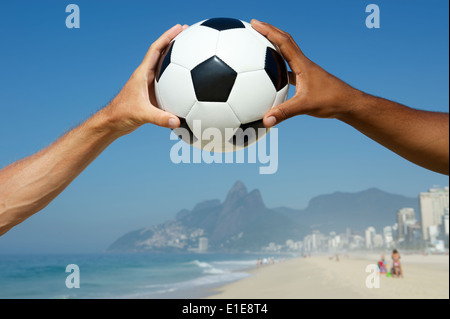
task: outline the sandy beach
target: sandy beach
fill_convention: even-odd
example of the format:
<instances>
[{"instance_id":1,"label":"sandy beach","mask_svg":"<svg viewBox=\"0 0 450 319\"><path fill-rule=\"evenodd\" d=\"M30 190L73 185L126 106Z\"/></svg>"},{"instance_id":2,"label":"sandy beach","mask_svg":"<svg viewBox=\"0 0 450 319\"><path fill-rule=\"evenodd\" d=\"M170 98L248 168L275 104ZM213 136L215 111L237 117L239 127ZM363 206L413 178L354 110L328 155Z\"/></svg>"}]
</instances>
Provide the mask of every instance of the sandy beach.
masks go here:
<instances>
[{"instance_id":1,"label":"sandy beach","mask_svg":"<svg viewBox=\"0 0 450 319\"><path fill-rule=\"evenodd\" d=\"M367 288L365 279L373 273L366 272L366 267L370 264L375 264L380 256L373 254L366 255L351 255L347 258L341 256L338 262L334 259L330 260L328 256L313 256L309 258L301 258L291 259L274 264L261 266L250 271L252 276L215 289L208 298L215 299L229 298L244 299L313 299L317 298L334 299L356 298L369 299L421 299L425 298L440 299L449 299L449 257L444 255L402 255L402 265L405 278L395 278L379 275L379 288ZM389 256L387 262L391 261Z\"/></svg>"}]
</instances>

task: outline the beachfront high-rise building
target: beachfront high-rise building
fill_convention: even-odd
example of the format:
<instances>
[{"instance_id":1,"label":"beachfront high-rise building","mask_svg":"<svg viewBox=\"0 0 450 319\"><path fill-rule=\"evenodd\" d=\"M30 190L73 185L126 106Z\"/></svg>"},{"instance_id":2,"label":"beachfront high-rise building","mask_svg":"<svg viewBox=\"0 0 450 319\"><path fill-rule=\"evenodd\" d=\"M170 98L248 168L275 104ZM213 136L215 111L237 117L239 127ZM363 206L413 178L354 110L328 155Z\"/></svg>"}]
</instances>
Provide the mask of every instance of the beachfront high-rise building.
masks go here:
<instances>
[{"instance_id":1,"label":"beachfront high-rise building","mask_svg":"<svg viewBox=\"0 0 450 319\"><path fill-rule=\"evenodd\" d=\"M303 249L305 253L308 252L310 252L312 249L312 236L310 235L308 235L304 237L303 244Z\"/></svg>"},{"instance_id":2,"label":"beachfront high-rise building","mask_svg":"<svg viewBox=\"0 0 450 319\"><path fill-rule=\"evenodd\" d=\"M329 251L333 251L337 249L340 249L342 245L341 238L341 236L336 234L336 232L330 232L330 234L328 238L328 249Z\"/></svg>"},{"instance_id":3,"label":"beachfront high-rise building","mask_svg":"<svg viewBox=\"0 0 450 319\"><path fill-rule=\"evenodd\" d=\"M443 216L442 221L440 232L440 238L443 239L444 243L448 246L449 240L449 209L447 208Z\"/></svg>"},{"instance_id":4,"label":"beachfront high-rise building","mask_svg":"<svg viewBox=\"0 0 450 319\"><path fill-rule=\"evenodd\" d=\"M399 241L404 240L407 234L408 225L416 223L415 212L413 208L401 208L397 213L397 217L398 229L397 238Z\"/></svg>"},{"instance_id":5,"label":"beachfront high-rise building","mask_svg":"<svg viewBox=\"0 0 450 319\"><path fill-rule=\"evenodd\" d=\"M365 241L363 237L358 235L353 235L349 244L349 248L352 249L360 249L364 247L364 243Z\"/></svg>"},{"instance_id":6,"label":"beachfront high-rise building","mask_svg":"<svg viewBox=\"0 0 450 319\"><path fill-rule=\"evenodd\" d=\"M394 223L391 227L392 231L392 235L394 239L397 239L398 237L398 223Z\"/></svg>"},{"instance_id":7,"label":"beachfront high-rise building","mask_svg":"<svg viewBox=\"0 0 450 319\"><path fill-rule=\"evenodd\" d=\"M409 224L407 228L408 228L407 233L405 237L405 241L406 245L412 248L417 247L422 243L423 243L422 239L422 235L420 223L418 220L417 222L413 224Z\"/></svg>"},{"instance_id":8,"label":"beachfront high-rise building","mask_svg":"<svg viewBox=\"0 0 450 319\"><path fill-rule=\"evenodd\" d=\"M445 210L443 217L442 224L442 231L443 235L449 236L449 210L448 206Z\"/></svg>"},{"instance_id":9,"label":"beachfront high-rise building","mask_svg":"<svg viewBox=\"0 0 450 319\"><path fill-rule=\"evenodd\" d=\"M427 241L430 240L430 226L437 226L441 225L445 209L449 207L449 187L444 187L443 189L437 188L432 188L427 192L423 192L419 194L420 203L422 230L423 240ZM431 228L434 232L434 227Z\"/></svg>"},{"instance_id":10,"label":"beachfront high-rise building","mask_svg":"<svg viewBox=\"0 0 450 319\"><path fill-rule=\"evenodd\" d=\"M430 225L429 227L428 225L428 230L429 240L433 245L435 241L436 241L439 234L439 229L437 225Z\"/></svg>"},{"instance_id":11,"label":"beachfront high-rise building","mask_svg":"<svg viewBox=\"0 0 450 319\"><path fill-rule=\"evenodd\" d=\"M373 247L376 248L381 248L383 245L384 244L383 237L381 234L375 234L372 240L373 242Z\"/></svg>"},{"instance_id":12,"label":"beachfront high-rise building","mask_svg":"<svg viewBox=\"0 0 450 319\"><path fill-rule=\"evenodd\" d=\"M386 248L389 248L393 247L394 243L392 228L391 226L387 226L383 228L384 242L386 246Z\"/></svg>"},{"instance_id":13,"label":"beachfront high-rise building","mask_svg":"<svg viewBox=\"0 0 450 319\"><path fill-rule=\"evenodd\" d=\"M317 250L322 247L322 241L323 241L325 237L317 230L313 230L312 232L311 239L312 250Z\"/></svg>"},{"instance_id":14,"label":"beachfront high-rise building","mask_svg":"<svg viewBox=\"0 0 450 319\"><path fill-rule=\"evenodd\" d=\"M376 234L375 228L373 227L368 227L365 232L366 248L369 249L373 248L373 239Z\"/></svg>"}]
</instances>

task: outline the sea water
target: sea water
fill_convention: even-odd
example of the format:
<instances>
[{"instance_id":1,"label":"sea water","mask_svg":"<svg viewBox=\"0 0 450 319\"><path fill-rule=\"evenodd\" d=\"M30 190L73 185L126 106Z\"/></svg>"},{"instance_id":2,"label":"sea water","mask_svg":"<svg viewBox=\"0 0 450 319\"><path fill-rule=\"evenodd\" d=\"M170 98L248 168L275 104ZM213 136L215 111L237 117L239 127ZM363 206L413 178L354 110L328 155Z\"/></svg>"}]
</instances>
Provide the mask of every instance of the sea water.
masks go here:
<instances>
[{"instance_id":1,"label":"sea water","mask_svg":"<svg viewBox=\"0 0 450 319\"><path fill-rule=\"evenodd\" d=\"M0 299L21 298L28 299L33 298L80 298L84 299L125 298L199 298L210 294L210 288L241 279L251 275L245 271L256 266L256 255L238 254L162 254L147 253L125 254L102 254L50 255L0 255ZM75 263L79 268L80 288L67 288L65 279L72 274L66 271L66 266Z\"/></svg>"}]
</instances>

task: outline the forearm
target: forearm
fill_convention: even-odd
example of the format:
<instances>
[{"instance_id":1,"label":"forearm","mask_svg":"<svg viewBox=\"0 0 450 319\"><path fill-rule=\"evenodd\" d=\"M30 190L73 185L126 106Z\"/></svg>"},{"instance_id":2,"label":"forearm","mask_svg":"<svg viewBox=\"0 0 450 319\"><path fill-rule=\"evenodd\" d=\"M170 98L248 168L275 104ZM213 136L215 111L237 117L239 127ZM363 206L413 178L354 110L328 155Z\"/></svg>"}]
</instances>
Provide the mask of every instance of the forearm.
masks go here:
<instances>
[{"instance_id":1,"label":"forearm","mask_svg":"<svg viewBox=\"0 0 450 319\"><path fill-rule=\"evenodd\" d=\"M16 225L45 207L73 181L102 151L120 135L109 126L108 119L103 109L85 122L65 135L48 147L37 153L0 170L0 236Z\"/></svg>"},{"instance_id":2,"label":"forearm","mask_svg":"<svg viewBox=\"0 0 450 319\"><path fill-rule=\"evenodd\" d=\"M394 102L368 95L351 87L329 73L307 58L289 34L266 23L252 20L252 27L277 45L291 69L289 80L296 88L294 96L288 100L272 108L264 117L264 123L265 127L271 127L293 116L305 114L321 118L337 118L350 125L369 137L412 162L434 171L449 175L449 114L415 110Z\"/></svg>"},{"instance_id":3,"label":"forearm","mask_svg":"<svg viewBox=\"0 0 450 319\"><path fill-rule=\"evenodd\" d=\"M60 193L111 143L119 137L132 132L142 125L150 123L164 127L177 128L180 124L178 117L157 108L153 82L158 60L165 47L183 30L187 28L178 24L167 31L151 45L143 61L136 69L120 92L109 105L98 112L84 123L68 133L50 146L36 154L22 160L0 170L0 236L10 229L46 206Z\"/></svg>"},{"instance_id":4,"label":"forearm","mask_svg":"<svg viewBox=\"0 0 450 319\"><path fill-rule=\"evenodd\" d=\"M445 113L431 112L413 109L391 101L360 92L353 95L351 99L346 102L348 111L338 115L337 118L352 126L367 136L408 160L431 170L448 175L449 171L449 115Z\"/></svg>"}]
</instances>

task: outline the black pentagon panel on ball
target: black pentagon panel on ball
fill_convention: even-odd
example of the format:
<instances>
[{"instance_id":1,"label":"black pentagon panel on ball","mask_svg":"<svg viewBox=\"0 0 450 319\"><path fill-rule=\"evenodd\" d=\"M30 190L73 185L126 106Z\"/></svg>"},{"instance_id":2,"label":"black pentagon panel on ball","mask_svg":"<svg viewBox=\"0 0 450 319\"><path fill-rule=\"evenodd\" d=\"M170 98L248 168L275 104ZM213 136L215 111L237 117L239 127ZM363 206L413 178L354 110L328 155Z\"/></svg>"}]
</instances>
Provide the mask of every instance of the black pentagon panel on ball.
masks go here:
<instances>
[{"instance_id":1,"label":"black pentagon panel on ball","mask_svg":"<svg viewBox=\"0 0 450 319\"><path fill-rule=\"evenodd\" d=\"M191 145L197 141L197 139L190 128L189 127L185 119L180 117L179 118L180 122L180 126L177 128L172 130L177 136L185 142Z\"/></svg>"},{"instance_id":2,"label":"black pentagon panel on ball","mask_svg":"<svg viewBox=\"0 0 450 319\"><path fill-rule=\"evenodd\" d=\"M286 86L288 82L288 74L285 62L282 56L275 50L267 46L265 60L265 70L274 85L277 92Z\"/></svg>"},{"instance_id":3,"label":"black pentagon panel on ball","mask_svg":"<svg viewBox=\"0 0 450 319\"><path fill-rule=\"evenodd\" d=\"M158 63L156 76L156 80L158 83L161 76L171 61L171 55L173 46L175 41L172 41L166 48L163 52Z\"/></svg>"},{"instance_id":4,"label":"black pentagon panel on ball","mask_svg":"<svg viewBox=\"0 0 450 319\"><path fill-rule=\"evenodd\" d=\"M230 67L215 55L201 63L191 70L191 74L195 92L198 101L207 102L226 102L235 82L238 73Z\"/></svg>"},{"instance_id":5,"label":"black pentagon panel on ball","mask_svg":"<svg viewBox=\"0 0 450 319\"><path fill-rule=\"evenodd\" d=\"M237 146L243 147L247 147L248 145L252 144L259 139L259 129L264 129L264 135L268 129L264 125L262 119L250 123L242 124L241 125L230 140L229 142Z\"/></svg>"},{"instance_id":6,"label":"black pentagon panel on ball","mask_svg":"<svg viewBox=\"0 0 450 319\"><path fill-rule=\"evenodd\" d=\"M245 28L245 26L240 20L231 18L213 18L203 22L201 25L209 27L214 29L220 31L231 29L241 28Z\"/></svg>"}]
</instances>

